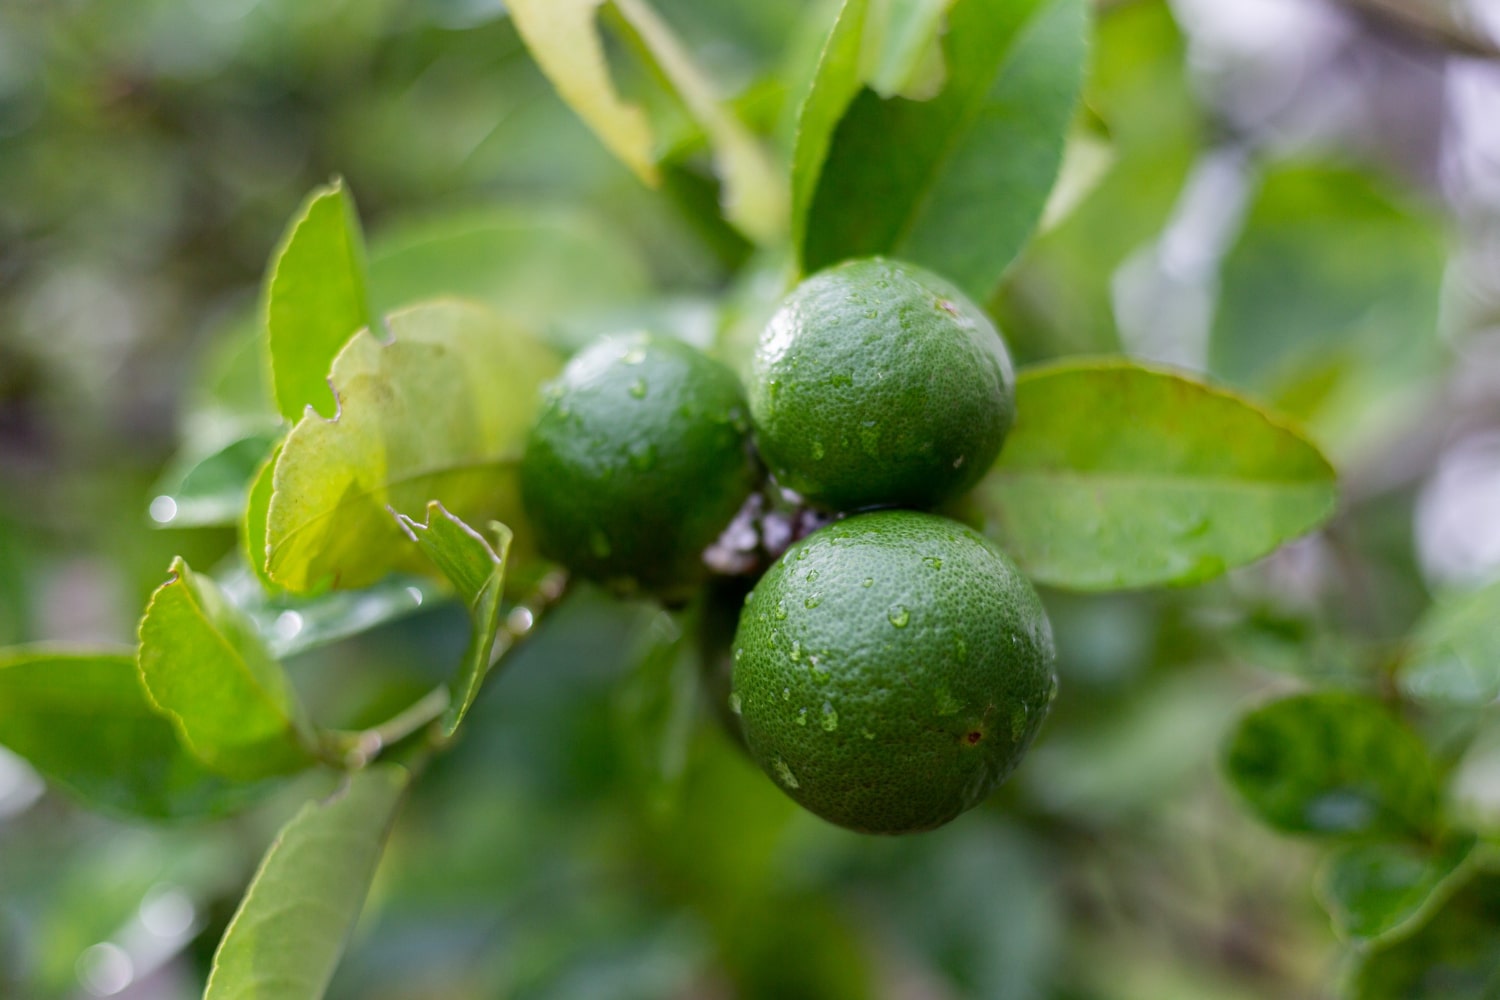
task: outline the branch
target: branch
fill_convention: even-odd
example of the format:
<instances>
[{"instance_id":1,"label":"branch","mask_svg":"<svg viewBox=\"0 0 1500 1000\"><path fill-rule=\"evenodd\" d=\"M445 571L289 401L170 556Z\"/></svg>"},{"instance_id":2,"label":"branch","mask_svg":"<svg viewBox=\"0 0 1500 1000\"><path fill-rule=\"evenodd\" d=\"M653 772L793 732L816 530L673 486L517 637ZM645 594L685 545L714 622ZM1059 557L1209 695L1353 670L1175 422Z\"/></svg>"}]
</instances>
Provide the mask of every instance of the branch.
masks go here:
<instances>
[{"instance_id":1,"label":"branch","mask_svg":"<svg viewBox=\"0 0 1500 1000\"><path fill-rule=\"evenodd\" d=\"M1477 58L1500 60L1500 43L1477 27L1462 22L1451 13L1430 2L1422 3L1415 0L1337 0L1343 7L1405 35L1417 38L1427 43L1455 54Z\"/></svg>"}]
</instances>

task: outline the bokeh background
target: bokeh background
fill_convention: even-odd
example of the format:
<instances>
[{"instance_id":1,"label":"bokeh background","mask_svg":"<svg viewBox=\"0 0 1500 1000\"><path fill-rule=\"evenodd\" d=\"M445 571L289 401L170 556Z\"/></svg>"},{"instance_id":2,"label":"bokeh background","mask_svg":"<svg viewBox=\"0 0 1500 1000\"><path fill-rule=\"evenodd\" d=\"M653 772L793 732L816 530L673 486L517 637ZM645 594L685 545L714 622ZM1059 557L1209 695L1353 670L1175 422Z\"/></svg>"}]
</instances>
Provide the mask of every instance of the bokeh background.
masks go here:
<instances>
[{"instance_id":1,"label":"bokeh background","mask_svg":"<svg viewBox=\"0 0 1500 1000\"><path fill-rule=\"evenodd\" d=\"M416 786L332 995L341 998L501 997L1312 998L1332 995L1344 955L1312 893L1313 849L1263 829L1241 811L1215 765L1231 720L1269 692L1368 670L1437 595L1475 586L1500 571L1500 2L1477 0L1099 0L1092 74L1063 179L1071 193L989 304L1022 361L1081 352L1125 352L1194 369L1248 389L1304 421L1344 474L1344 510L1330 528L1256 566L1195 590L1091 598L1045 593L1060 645L1063 695L1027 765L987 805L937 833L903 839L862 839L798 811L739 754L704 697L697 641L661 611L580 591L543 624L476 709L464 740ZM751 249L713 216L714 188L697 136L679 128L664 190L649 192L611 158L555 96L522 49L499 0L9 0L0 6L0 642L131 643L139 610L177 552L203 568L234 557L233 528L176 524L153 502L179 462L255 427L254 307L267 255L303 193L339 173L357 195L378 268L417 289L443 279L500 304L523 282L525 318L565 345L640 315L705 344L754 316L767 279ZM0 997L195 997L217 940L269 837L299 801L324 789L312 778L235 820L183 829L124 823L81 811L0 750ZM798 0L656 0L745 118L771 133L826 12ZM334 722L378 718L439 680L464 646L463 613L437 606L353 641L300 653L289 665L317 715ZM1500 730L1454 761L1463 809L1500 820ZM422 274L401 252L478 217L514 235Z\"/></svg>"}]
</instances>

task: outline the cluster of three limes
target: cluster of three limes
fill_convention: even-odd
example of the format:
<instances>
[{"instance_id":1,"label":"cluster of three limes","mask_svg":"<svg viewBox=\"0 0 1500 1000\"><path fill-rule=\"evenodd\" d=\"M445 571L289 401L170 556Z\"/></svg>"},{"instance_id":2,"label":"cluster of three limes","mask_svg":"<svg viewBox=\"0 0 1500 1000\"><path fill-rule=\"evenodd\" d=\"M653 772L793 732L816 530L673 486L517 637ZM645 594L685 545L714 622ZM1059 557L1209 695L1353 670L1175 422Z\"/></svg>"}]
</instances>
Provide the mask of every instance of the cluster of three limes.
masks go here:
<instances>
[{"instance_id":1,"label":"cluster of three limes","mask_svg":"<svg viewBox=\"0 0 1500 1000\"><path fill-rule=\"evenodd\" d=\"M730 370L679 341L645 335L609 339L579 354L547 392L522 465L523 496L543 550L583 574L617 587L681 596L704 577L701 555L760 482L757 451L780 487L841 518L792 545L767 569L747 598L735 637L731 703L752 756L791 797L834 823L871 832L902 832L938 826L980 801L1023 757L1055 693L1051 633L1038 597L1011 561L982 535L954 520L924 512L971 488L993 463L1014 417L1013 373L1003 342L990 320L960 292L926 270L871 258L843 264L805 280L788 296L759 339L746 395Z\"/></svg>"}]
</instances>

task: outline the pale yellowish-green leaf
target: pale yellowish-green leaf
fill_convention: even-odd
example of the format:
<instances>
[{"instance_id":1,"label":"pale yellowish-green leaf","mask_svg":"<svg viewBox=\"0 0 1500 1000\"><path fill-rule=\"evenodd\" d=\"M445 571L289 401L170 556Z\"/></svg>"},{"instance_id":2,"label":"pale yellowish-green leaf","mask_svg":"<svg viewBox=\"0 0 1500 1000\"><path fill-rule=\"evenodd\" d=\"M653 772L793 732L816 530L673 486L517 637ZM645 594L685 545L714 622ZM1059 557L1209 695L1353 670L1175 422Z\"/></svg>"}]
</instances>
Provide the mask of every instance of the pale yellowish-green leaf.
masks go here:
<instances>
[{"instance_id":1,"label":"pale yellowish-green leaf","mask_svg":"<svg viewBox=\"0 0 1500 1000\"><path fill-rule=\"evenodd\" d=\"M510 0L507 4L512 21L532 56L565 101L588 124L605 146L644 182L654 187L660 181L653 154L654 135L644 110L623 100L612 83L595 16L603 0Z\"/></svg>"},{"instance_id":2,"label":"pale yellowish-green leaf","mask_svg":"<svg viewBox=\"0 0 1500 1000\"><path fill-rule=\"evenodd\" d=\"M433 573L431 562L405 540L387 509L420 510L435 498L468 523L524 524L515 474L541 382L560 369L560 357L538 340L478 304L443 299L390 315L391 342L382 342L366 330L356 336L334 362L331 380L340 408L332 420L308 413L289 434L275 469L267 517L267 567L272 581L296 593L328 585L348 588L369 585L393 570Z\"/></svg>"},{"instance_id":3,"label":"pale yellowish-green leaf","mask_svg":"<svg viewBox=\"0 0 1500 1000\"><path fill-rule=\"evenodd\" d=\"M786 234L789 209L788 184L767 149L717 97L714 86L668 26L645 0L613 0L614 6L637 35L688 110L707 134L723 187L723 208L726 220L758 243L772 243Z\"/></svg>"}]
</instances>

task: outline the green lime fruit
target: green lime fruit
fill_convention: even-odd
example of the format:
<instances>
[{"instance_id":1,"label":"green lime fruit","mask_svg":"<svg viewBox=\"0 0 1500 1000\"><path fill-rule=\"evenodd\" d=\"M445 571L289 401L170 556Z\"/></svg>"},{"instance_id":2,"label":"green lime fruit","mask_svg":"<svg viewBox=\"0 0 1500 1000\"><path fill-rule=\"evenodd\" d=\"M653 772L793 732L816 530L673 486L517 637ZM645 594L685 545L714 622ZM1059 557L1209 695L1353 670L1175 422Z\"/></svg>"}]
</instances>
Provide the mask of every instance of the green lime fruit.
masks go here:
<instances>
[{"instance_id":1,"label":"green lime fruit","mask_svg":"<svg viewBox=\"0 0 1500 1000\"><path fill-rule=\"evenodd\" d=\"M542 552L579 574L625 594L644 590L675 598L706 575L701 553L718 537L759 482L761 472L749 445L746 403L738 380L728 368L682 341L646 334L606 337L575 356L557 379L543 389L541 410L528 438L520 469L522 499Z\"/></svg>"},{"instance_id":2,"label":"green lime fruit","mask_svg":"<svg viewBox=\"0 0 1500 1000\"><path fill-rule=\"evenodd\" d=\"M1014 420L1014 372L1005 344L991 320L954 286L920 267L892 260L872 258L850 261L815 274L792 291L762 333L750 366L749 403L760 453L780 484L817 505L841 511L886 506L931 508L973 486L992 465Z\"/></svg>"},{"instance_id":3,"label":"green lime fruit","mask_svg":"<svg viewBox=\"0 0 1500 1000\"><path fill-rule=\"evenodd\" d=\"M905 833L938 827L977 804L1012 772L1027 751L1057 692L1051 627L1035 590L1006 555L974 530L936 514L891 510L861 514L827 525L791 547L758 582L742 610L735 641L730 709L738 713L750 754L772 779L804 807L834 823L863 833Z\"/></svg>"}]
</instances>

